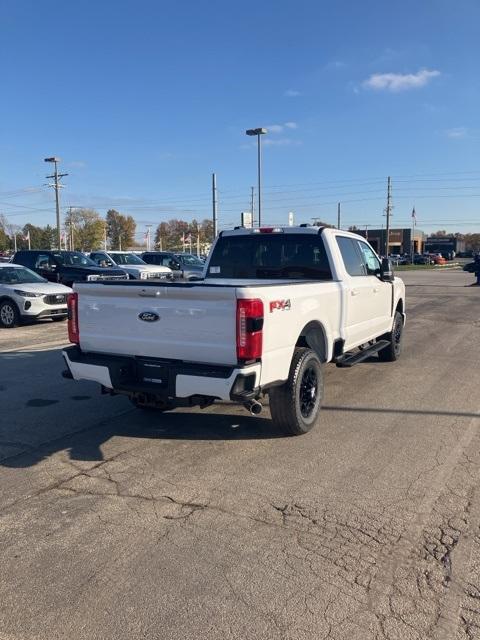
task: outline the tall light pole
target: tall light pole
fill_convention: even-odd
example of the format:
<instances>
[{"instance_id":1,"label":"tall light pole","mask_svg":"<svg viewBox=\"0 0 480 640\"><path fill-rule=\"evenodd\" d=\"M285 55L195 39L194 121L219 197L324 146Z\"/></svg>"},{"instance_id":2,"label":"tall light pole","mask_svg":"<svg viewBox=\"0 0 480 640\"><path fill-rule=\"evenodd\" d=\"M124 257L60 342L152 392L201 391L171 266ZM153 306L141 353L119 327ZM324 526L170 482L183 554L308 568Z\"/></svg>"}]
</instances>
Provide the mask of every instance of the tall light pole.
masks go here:
<instances>
[{"instance_id":1,"label":"tall light pole","mask_svg":"<svg viewBox=\"0 0 480 640\"><path fill-rule=\"evenodd\" d=\"M216 174L212 172L212 211L213 233L213 240L215 240L217 236L218 232L218 209L217 211L218 203L217 195L216 178Z\"/></svg>"},{"instance_id":2,"label":"tall light pole","mask_svg":"<svg viewBox=\"0 0 480 640\"><path fill-rule=\"evenodd\" d=\"M55 167L53 175L45 176L49 179L54 178L54 184L52 185L55 190L56 206L56 216L57 236L58 248L61 249L61 239L60 216L59 189L63 186L59 184L59 180L63 177L67 176L67 173L61 174L58 173L58 163L60 162L60 158L54 157L44 158L44 162L53 163Z\"/></svg>"},{"instance_id":3,"label":"tall light pole","mask_svg":"<svg viewBox=\"0 0 480 640\"><path fill-rule=\"evenodd\" d=\"M261 205L262 207L261 198L261 135L267 134L267 129L263 128L257 128L255 129L250 129L246 130L246 135L253 136L257 136L257 147L258 159L257 163L258 181L258 226L261 226Z\"/></svg>"}]
</instances>

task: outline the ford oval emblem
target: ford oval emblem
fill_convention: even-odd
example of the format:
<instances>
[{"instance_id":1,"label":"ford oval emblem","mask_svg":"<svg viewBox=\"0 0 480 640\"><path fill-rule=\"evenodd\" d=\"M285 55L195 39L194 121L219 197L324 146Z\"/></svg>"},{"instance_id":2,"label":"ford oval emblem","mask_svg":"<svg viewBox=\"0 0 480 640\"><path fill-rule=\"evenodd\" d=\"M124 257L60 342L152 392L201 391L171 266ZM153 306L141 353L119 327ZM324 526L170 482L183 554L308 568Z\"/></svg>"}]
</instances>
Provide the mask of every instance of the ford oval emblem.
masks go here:
<instances>
[{"instance_id":1,"label":"ford oval emblem","mask_svg":"<svg viewBox=\"0 0 480 640\"><path fill-rule=\"evenodd\" d=\"M160 316L157 313L149 311L144 311L138 315L138 318L143 321L148 322L155 322L159 320L160 320Z\"/></svg>"}]
</instances>

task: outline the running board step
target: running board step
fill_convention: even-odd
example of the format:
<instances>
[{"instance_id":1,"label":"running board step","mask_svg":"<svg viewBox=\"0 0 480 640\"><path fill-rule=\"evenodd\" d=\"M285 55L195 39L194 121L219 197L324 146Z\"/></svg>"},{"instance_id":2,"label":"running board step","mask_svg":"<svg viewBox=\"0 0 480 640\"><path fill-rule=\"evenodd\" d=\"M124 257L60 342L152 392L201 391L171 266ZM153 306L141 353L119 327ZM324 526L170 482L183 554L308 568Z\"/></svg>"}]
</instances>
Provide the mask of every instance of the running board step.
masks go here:
<instances>
[{"instance_id":1,"label":"running board step","mask_svg":"<svg viewBox=\"0 0 480 640\"><path fill-rule=\"evenodd\" d=\"M341 368L351 367L365 360L378 352L390 344L389 340L379 340L373 345L367 348L351 354L348 353L338 357L335 361L337 367L343 367Z\"/></svg>"}]
</instances>

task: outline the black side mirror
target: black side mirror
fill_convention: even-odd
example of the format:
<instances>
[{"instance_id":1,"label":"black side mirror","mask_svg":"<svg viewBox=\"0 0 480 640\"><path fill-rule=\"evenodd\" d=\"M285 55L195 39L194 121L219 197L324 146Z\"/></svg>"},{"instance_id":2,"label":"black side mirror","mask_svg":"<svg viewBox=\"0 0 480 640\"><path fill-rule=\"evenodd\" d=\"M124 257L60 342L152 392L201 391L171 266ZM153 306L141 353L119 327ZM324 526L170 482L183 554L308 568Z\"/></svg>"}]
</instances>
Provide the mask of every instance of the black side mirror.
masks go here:
<instances>
[{"instance_id":1,"label":"black side mirror","mask_svg":"<svg viewBox=\"0 0 480 640\"><path fill-rule=\"evenodd\" d=\"M389 258L382 258L380 272L380 279L385 282L394 282L394 274L392 264Z\"/></svg>"}]
</instances>

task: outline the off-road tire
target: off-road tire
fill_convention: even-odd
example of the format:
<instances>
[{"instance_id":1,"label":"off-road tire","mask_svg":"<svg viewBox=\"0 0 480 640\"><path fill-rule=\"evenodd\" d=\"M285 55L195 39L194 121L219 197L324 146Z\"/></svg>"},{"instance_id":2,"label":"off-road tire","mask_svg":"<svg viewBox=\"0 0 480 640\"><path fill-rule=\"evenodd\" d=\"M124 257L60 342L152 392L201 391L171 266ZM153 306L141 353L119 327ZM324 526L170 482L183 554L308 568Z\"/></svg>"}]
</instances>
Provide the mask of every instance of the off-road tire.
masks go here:
<instances>
[{"instance_id":1,"label":"off-road tire","mask_svg":"<svg viewBox=\"0 0 480 640\"><path fill-rule=\"evenodd\" d=\"M379 360L383 362L393 362L399 359L401 355L402 349L403 325L403 317L400 312L396 311L393 324L392 331L381 337L381 339L389 340L390 344L379 352L378 353Z\"/></svg>"},{"instance_id":2,"label":"off-road tire","mask_svg":"<svg viewBox=\"0 0 480 640\"><path fill-rule=\"evenodd\" d=\"M301 435L307 433L317 424L324 393L324 387L323 366L315 352L308 348L297 348L294 353L287 382L280 386L271 388L269 392L270 408L273 424L287 435Z\"/></svg>"},{"instance_id":3,"label":"off-road tire","mask_svg":"<svg viewBox=\"0 0 480 640\"><path fill-rule=\"evenodd\" d=\"M15 328L21 324L21 317L17 305L11 299L7 299L0 302L0 327L6 329Z\"/></svg>"}]
</instances>

